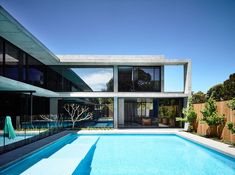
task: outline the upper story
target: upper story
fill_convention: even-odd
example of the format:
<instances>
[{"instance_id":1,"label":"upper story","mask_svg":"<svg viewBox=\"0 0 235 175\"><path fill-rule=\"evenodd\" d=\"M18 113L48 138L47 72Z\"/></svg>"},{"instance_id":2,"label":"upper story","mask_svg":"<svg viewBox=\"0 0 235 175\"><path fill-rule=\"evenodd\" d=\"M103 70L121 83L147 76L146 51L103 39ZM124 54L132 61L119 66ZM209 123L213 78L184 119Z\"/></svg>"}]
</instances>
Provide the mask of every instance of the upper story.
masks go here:
<instances>
[{"instance_id":1,"label":"upper story","mask_svg":"<svg viewBox=\"0 0 235 175\"><path fill-rule=\"evenodd\" d=\"M116 96L121 97L186 97L191 94L191 61L187 59L167 59L161 55L55 55L47 48L8 13L0 6L0 84L0 90L32 90L36 91L35 95L51 97L112 97ZM166 92L164 88L165 80L164 71L166 65L181 65L183 68L183 88L181 92Z\"/></svg>"}]
</instances>

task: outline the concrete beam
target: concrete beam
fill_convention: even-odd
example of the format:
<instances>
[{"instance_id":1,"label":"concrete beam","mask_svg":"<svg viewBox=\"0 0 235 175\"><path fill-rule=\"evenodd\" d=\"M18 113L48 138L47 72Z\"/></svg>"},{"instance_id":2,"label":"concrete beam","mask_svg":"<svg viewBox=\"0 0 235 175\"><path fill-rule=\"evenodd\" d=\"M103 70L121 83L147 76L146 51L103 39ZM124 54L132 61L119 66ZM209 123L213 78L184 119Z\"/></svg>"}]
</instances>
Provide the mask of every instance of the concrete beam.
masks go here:
<instances>
[{"instance_id":1,"label":"concrete beam","mask_svg":"<svg viewBox=\"0 0 235 175\"><path fill-rule=\"evenodd\" d=\"M179 98L188 97L189 94L181 93L170 93L166 92L164 93L158 92L160 93L148 92L117 92L119 93L111 92L60 92L59 94L61 98L70 97L85 97L89 98L104 97L117 97L134 98Z\"/></svg>"},{"instance_id":2,"label":"concrete beam","mask_svg":"<svg viewBox=\"0 0 235 175\"><path fill-rule=\"evenodd\" d=\"M161 55L57 55L60 60L59 66L60 65L100 65L100 66L104 65L108 66L119 65L127 65L146 66L151 66L172 65L183 65L189 62L189 60L185 59L165 59L165 57Z\"/></svg>"}]
</instances>

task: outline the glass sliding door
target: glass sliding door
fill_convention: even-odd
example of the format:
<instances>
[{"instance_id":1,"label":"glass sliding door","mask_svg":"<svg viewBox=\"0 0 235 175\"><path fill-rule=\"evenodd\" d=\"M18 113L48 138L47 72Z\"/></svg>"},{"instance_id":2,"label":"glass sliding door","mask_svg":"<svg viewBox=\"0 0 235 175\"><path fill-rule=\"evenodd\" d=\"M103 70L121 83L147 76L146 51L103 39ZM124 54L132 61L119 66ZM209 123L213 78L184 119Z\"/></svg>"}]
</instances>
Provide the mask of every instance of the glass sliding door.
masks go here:
<instances>
[{"instance_id":1,"label":"glass sliding door","mask_svg":"<svg viewBox=\"0 0 235 175\"><path fill-rule=\"evenodd\" d=\"M174 128L178 128L183 126L181 122L178 122L174 119L177 117L182 116L183 99L179 98L167 98L163 99L153 98L127 98L125 99L124 100L124 127L153 127Z\"/></svg>"},{"instance_id":2,"label":"glass sliding door","mask_svg":"<svg viewBox=\"0 0 235 175\"><path fill-rule=\"evenodd\" d=\"M139 98L135 98L133 99L125 99L124 102L124 121L125 125L141 127L143 126L143 119L147 120L148 118L150 122L151 123L154 117L153 114L153 100L151 99ZM151 124L147 125L150 126L154 126Z\"/></svg>"}]
</instances>

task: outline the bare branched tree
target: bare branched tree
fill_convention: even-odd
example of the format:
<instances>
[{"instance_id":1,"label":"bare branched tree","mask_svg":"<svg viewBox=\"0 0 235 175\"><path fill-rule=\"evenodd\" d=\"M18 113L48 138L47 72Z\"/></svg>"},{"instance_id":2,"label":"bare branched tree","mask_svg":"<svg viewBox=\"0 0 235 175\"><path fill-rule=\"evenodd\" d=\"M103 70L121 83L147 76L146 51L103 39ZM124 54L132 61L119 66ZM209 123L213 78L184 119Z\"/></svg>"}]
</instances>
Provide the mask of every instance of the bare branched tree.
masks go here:
<instances>
[{"instance_id":1,"label":"bare branched tree","mask_svg":"<svg viewBox=\"0 0 235 175\"><path fill-rule=\"evenodd\" d=\"M46 114L41 114L40 116L43 120L48 121L57 121L58 120L58 116L56 115L51 114L45 115Z\"/></svg>"},{"instance_id":2,"label":"bare branched tree","mask_svg":"<svg viewBox=\"0 0 235 175\"><path fill-rule=\"evenodd\" d=\"M90 109L89 108L85 106L81 106L77 104L66 104L65 103L64 108L68 113L70 116L72 123L72 128L74 128L76 122L81 122L79 121L87 120L91 119L93 115L92 114L91 112L86 112Z\"/></svg>"}]
</instances>

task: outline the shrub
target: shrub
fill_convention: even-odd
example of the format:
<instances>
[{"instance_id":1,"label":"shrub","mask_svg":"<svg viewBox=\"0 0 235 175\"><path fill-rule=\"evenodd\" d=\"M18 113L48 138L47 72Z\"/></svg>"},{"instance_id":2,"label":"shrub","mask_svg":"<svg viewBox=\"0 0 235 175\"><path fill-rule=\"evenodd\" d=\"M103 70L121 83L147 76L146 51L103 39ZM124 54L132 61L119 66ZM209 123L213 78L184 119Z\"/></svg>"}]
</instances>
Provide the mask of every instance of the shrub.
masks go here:
<instances>
[{"instance_id":1,"label":"shrub","mask_svg":"<svg viewBox=\"0 0 235 175\"><path fill-rule=\"evenodd\" d=\"M206 95L208 99L212 96L213 96L213 97L216 101L220 101L224 99L224 88L223 84L218 84L212 87L207 91L207 95Z\"/></svg>"},{"instance_id":2,"label":"shrub","mask_svg":"<svg viewBox=\"0 0 235 175\"><path fill-rule=\"evenodd\" d=\"M202 111L201 109L202 116L203 114L202 121L203 121L207 123L209 127L210 126L217 126L224 123L224 115L222 115L218 114L217 110L216 101L212 98L214 97L210 97L205 104L205 107Z\"/></svg>"},{"instance_id":3,"label":"shrub","mask_svg":"<svg viewBox=\"0 0 235 175\"><path fill-rule=\"evenodd\" d=\"M204 103L206 100L206 96L203 92L199 91L199 92L193 94L192 97L192 102L193 104L200 103Z\"/></svg>"},{"instance_id":4,"label":"shrub","mask_svg":"<svg viewBox=\"0 0 235 175\"><path fill-rule=\"evenodd\" d=\"M231 110L235 110L235 98L234 98L228 102L228 106Z\"/></svg>"},{"instance_id":5,"label":"shrub","mask_svg":"<svg viewBox=\"0 0 235 175\"><path fill-rule=\"evenodd\" d=\"M224 99L227 100L232 100L230 99L235 98L235 73L234 73L230 75L228 80L224 81L223 86L224 84Z\"/></svg>"},{"instance_id":6,"label":"shrub","mask_svg":"<svg viewBox=\"0 0 235 175\"><path fill-rule=\"evenodd\" d=\"M230 122L227 123L227 128L232 132L230 133L235 134L235 128L234 123ZM228 106L231 110L235 110L235 98L234 98L228 102Z\"/></svg>"}]
</instances>

